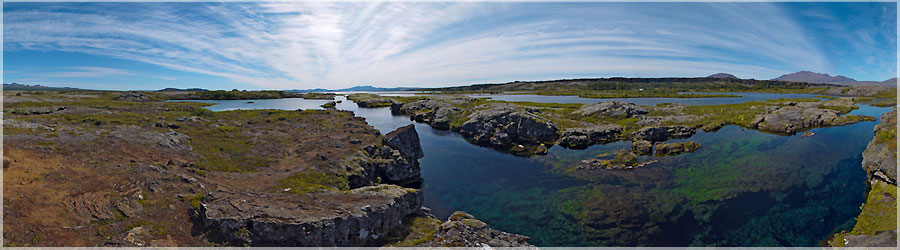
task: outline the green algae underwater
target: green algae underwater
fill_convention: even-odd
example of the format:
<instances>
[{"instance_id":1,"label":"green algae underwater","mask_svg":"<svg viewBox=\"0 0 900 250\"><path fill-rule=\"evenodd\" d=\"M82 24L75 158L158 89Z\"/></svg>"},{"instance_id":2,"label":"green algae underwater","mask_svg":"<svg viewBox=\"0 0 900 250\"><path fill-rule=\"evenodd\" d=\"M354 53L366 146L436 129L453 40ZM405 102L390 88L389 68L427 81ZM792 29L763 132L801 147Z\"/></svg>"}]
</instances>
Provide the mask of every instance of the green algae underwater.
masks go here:
<instances>
[{"instance_id":1,"label":"green algae underwater","mask_svg":"<svg viewBox=\"0 0 900 250\"><path fill-rule=\"evenodd\" d=\"M533 244L540 246L817 246L831 234L851 228L860 205L865 199L865 174L861 167L861 154L873 134L872 129L877 122L863 122L846 126L814 129L812 137L773 135L729 125L715 132L701 132L688 139L671 140L670 142L695 141L704 146L696 152L667 157L641 156L641 161L656 160L660 162L632 170L584 170L575 168L580 160L613 153L631 146L626 141L593 146L583 151L552 147L548 155L529 158L515 157L471 145L455 135L444 131L430 132L427 126L418 126L426 154L422 161L427 206L438 216L444 216L455 210L466 210L499 230L531 236ZM851 113L879 117L890 108L862 106Z\"/></svg>"},{"instance_id":2,"label":"green algae underwater","mask_svg":"<svg viewBox=\"0 0 900 250\"><path fill-rule=\"evenodd\" d=\"M861 203L865 200L865 174L861 167L861 153L873 135L874 122L862 122L846 126L812 129L816 135L810 137L773 135L729 125L715 132L700 132L688 139L672 140L668 142L696 141L704 146L695 152L668 157L640 156L641 161L656 160L660 162L632 170L580 170L575 168L580 160L617 152L630 146L627 141L589 147L584 150L569 150L554 145L546 156L520 157L473 145L454 132L432 129L427 124L415 123L425 155L421 160L425 204L437 217L444 218L457 209L469 212L496 229L531 237L530 243L542 246L817 246L831 234L852 228ZM412 123L407 117L391 115L388 108L363 109L339 96L338 109L350 110L384 133ZM878 117L890 109L861 105L853 114ZM297 104L273 103L271 108L291 108Z\"/></svg>"}]
</instances>

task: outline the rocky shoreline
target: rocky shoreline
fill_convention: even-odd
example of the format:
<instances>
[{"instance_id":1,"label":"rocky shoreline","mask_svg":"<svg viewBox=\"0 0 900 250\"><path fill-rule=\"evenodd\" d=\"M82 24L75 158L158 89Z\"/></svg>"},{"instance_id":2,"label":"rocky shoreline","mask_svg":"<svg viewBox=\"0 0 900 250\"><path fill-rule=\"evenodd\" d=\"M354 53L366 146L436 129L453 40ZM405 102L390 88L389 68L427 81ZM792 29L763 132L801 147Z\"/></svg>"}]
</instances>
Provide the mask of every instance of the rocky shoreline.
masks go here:
<instances>
[{"instance_id":1,"label":"rocky shoreline","mask_svg":"<svg viewBox=\"0 0 900 250\"><path fill-rule=\"evenodd\" d=\"M897 159L897 140L896 136L897 116L897 110L895 106L892 112L882 114L881 123L874 128L875 136L868 144L863 154L862 165L867 174L868 180L868 196L866 202L862 205L860 214L856 220L856 224L850 232L842 232L832 236L828 242L829 246L842 247L897 247L897 241Z\"/></svg>"},{"instance_id":2,"label":"rocky shoreline","mask_svg":"<svg viewBox=\"0 0 900 250\"><path fill-rule=\"evenodd\" d=\"M384 97L367 94L354 97L361 108L371 107L370 103L377 103L381 106L389 106L393 115L409 116L411 120L429 124L432 128L457 132L474 144L522 156L527 156L546 153L546 149L555 145L573 149L583 149L592 145L609 143L622 140L659 142L691 137L700 129L714 131L726 125L737 125L747 128L780 135L791 135L819 127L840 126L863 121L873 121L874 117L846 114L856 108L854 98L842 97L823 101L816 99L782 99L750 102L742 104L687 106L679 104L661 104L654 107L642 106L620 101L604 101L588 104L554 104L493 101L454 95L436 95L411 98Z\"/></svg>"},{"instance_id":3,"label":"rocky shoreline","mask_svg":"<svg viewBox=\"0 0 900 250\"><path fill-rule=\"evenodd\" d=\"M411 233L401 221L430 216L423 206L419 160L424 156L415 127L410 125L383 135L349 111L327 110L244 110L212 112L202 107L210 104L187 102L161 102L137 92L81 92L5 93L16 98L4 98L4 138L4 230L5 246L120 246L124 247L203 246L379 246L396 243L386 240L386 235ZM474 229L448 227L423 242L441 239L435 245L528 246L527 237L503 233L474 222ZM51 112L31 112L52 107ZM38 214L55 214L51 218Z\"/></svg>"}]
</instances>

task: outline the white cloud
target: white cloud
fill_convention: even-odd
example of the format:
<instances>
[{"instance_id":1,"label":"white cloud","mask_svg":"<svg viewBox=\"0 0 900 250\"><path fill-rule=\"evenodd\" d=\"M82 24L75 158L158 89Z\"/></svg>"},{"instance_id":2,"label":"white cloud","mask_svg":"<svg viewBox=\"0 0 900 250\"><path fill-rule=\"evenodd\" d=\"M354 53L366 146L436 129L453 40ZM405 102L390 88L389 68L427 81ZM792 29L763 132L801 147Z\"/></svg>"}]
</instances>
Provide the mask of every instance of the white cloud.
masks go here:
<instances>
[{"instance_id":1,"label":"white cloud","mask_svg":"<svg viewBox=\"0 0 900 250\"><path fill-rule=\"evenodd\" d=\"M812 70L824 70L831 67L814 45L803 37L801 28L777 8L766 3L744 4L696 4L684 9L704 15L688 15L666 8L646 8L617 4L589 4L584 7L553 7L545 12L539 4L477 3L348 3L170 4L154 3L134 9L127 4L102 5L91 12L64 12L50 7L4 13L5 45L10 49L70 51L114 57L158 65L178 70L218 76L264 88L282 89L323 87L336 88L364 84L387 86L435 86L482 81L528 80L572 76L697 76L726 71L744 77L771 78L784 73L784 67L801 67ZM109 71L82 69L76 72L57 72L62 75L114 73Z\"/></svg>"},{"instance_id":2,"label":"white cloud","mask_svg":"<svg viewBox=\"0 0 900 250\"><path fill-rule=\"evenodd\" d=\"M137 75L133 72L128 70L119 69L115 68L99 67L70 67L71 71L52 72L40 74L47 77L66 78L92 78L113 76L122 75Z\"/></svg>"}]
</instances>

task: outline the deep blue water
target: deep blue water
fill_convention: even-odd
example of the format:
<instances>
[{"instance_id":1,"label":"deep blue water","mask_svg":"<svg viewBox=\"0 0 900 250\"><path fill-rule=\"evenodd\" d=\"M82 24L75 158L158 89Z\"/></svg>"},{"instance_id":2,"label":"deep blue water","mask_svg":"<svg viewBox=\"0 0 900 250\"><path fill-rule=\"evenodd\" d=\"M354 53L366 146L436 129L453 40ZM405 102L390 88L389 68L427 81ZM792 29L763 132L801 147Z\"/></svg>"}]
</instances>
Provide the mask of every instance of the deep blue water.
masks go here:
<instances>
[{"instance_id":1,"label":"deep blue water","mask_svg":"<svg viewBox=\"0 0 900 250\"><path fill-rule=\"evenodd\" d=\"M817 135L810 137L773 135L729 125L716 132L700 132L688 140L699 142L704 146L694 153L661 158L659 163L631 171L613 171L601 170L579 171L573 168L579 160L627 148L627 142L596 145L584 150L571 150L552 146L547 156L518 157L470 144L458 134L434 129L425 124L415 123L425 155L421 161L426 206L432 209L432 213L442 218L457 210L467 211L499 230L531 236L531 242L539 246L816 246L831 233L850 228L865 194L865 175L860 166L861 153L872 136L872 128L878 122L863 122L847 126L812 129ZM407 117L391 115L388 108L362 109L341 96L337 109L350 110L384 133L412 123ZM326 100L278 99L274 100L254 100L254 105L241 101L209 101L220 104L208 107L215 111L239 108L275 108L279 109L316 108ZM643 105L651 105L655 102L717 104L720 98L685 99L677 98L643 98L672 100L647 100ZM863 106L852 113L879 117L890 108ZM742 93L747 98L781 98L804 97L768 94Z\"/></svg>"}]
</instances>

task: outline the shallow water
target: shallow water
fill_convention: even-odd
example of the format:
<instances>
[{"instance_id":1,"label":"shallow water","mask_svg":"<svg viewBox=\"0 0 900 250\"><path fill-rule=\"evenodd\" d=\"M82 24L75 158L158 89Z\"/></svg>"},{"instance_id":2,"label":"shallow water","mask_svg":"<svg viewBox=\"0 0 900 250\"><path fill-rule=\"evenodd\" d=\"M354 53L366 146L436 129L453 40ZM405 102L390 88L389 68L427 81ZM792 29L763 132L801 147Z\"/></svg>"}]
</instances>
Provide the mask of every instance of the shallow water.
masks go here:
<instances>
[{"instance_id":1,"label":"shallow water","mask_svg":"<svg viewBox=\"0 0 900 250\"><path fill-rule=\"evenodd\" d=\"M729 125L716 132L700 132L688 140L699 142L704 146L694 153L660 158L643 156L643 160L658 159L659 163L629 171L572 169L578 161L629 147L626 142L596 145L584 150L571 150L552 146L547 156L518 157L473 145L456 133L432 129L427 124L415 123L425 155L421 160L425 204L436 215L443 218L457 210L467 211L499 230L531 236L533 245L546 246L816 246L830 234L851 227L865 194L865 175L860 165L861 153L872 136L872 128L878 122L863 122L847 126L812 129L816 135L811 137L773 135ZM383 133L412 123L408 117L392 116L388 108L362 109L342 97L337 109L353 111ZM264 108L297 109L328 101L281 99L265 102L254 100L258 106L231 102L210 106L212 110L228 110L236 108ZM852 113L879 117L890 108L863 106ZM714 97L695 100L707 102Z\"/></svg>"}]
</instances>

